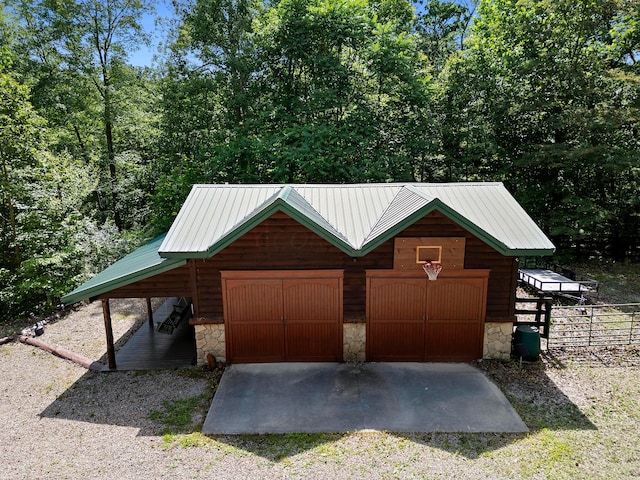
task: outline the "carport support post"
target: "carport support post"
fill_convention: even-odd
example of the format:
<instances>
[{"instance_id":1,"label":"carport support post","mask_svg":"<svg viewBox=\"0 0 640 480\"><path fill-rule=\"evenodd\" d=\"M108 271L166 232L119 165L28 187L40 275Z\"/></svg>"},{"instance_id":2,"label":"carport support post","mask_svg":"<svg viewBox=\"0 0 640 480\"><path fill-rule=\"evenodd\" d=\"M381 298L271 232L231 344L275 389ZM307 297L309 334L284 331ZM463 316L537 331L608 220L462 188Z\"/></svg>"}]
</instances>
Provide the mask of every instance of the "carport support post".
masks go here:
<instances>
[{"instance_id":1,"label":"carport support post","mask_svg":"<svg viewBox=\"0 0 640 480\"><path fill-rule=\"evenodd\" d=\"M150 298L146 298L147 313L149 325L152 329L153 327L153 314L151 300Z\"/></svg>"},{"instance_id":2,"label":"carport support post","mask_svg":"<svg viewBox=\"0 0 640 480\"><path fill-rule=\"evenodd\" d=\"M106 336L107 346L107 353L108 363L109 369L114 370L116 369L115 351L111 317L110 310L109 299L102 299L103 315L104 319Z\"/></svg>"}]
</instances>

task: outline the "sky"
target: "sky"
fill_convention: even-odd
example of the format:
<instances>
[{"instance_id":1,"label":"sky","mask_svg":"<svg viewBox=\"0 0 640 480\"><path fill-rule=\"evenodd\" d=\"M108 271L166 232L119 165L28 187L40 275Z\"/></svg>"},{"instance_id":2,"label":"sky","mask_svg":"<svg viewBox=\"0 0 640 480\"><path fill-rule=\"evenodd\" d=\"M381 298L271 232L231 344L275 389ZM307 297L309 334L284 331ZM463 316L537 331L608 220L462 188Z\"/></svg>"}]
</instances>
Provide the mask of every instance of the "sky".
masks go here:
<instances>
[{"instance_id":1,"label":"sky","mask_svg":"<svg viewBox=\"0 0 640 480\"><path fill-rule=\"evenodd\" d=\"M168 22L174 18L174 10L170 0L157 0L155 3L155 13L143 15L142 24L145 32L151 36L151 46L148 48L142 48L136 51L131 52L129 56L129 63L135 66L152 66L154 57L158 55L161 42L166 40L168 28ZM471 0L453 0L457 3L471 7L474 2Z\"/></svg>"},{"instance_id":2,"label":"sky","mask_svg":"<svg viewBox=\"0 0 640 480\"><path fill-rule=\"evenodd\" d=\"M158 55L158 50L160 45L166 38L166 32L168 29L167 22L174 17L173 10L169 0L159 0L155 2L155 12L151 14L145 14L142 19L142 25L145 32L151 36L151 46L148 48L142 48L136 51L130 52L129 59L129 63L135 66L152 66L154 55Z\"/></svg>"}]
</instances>

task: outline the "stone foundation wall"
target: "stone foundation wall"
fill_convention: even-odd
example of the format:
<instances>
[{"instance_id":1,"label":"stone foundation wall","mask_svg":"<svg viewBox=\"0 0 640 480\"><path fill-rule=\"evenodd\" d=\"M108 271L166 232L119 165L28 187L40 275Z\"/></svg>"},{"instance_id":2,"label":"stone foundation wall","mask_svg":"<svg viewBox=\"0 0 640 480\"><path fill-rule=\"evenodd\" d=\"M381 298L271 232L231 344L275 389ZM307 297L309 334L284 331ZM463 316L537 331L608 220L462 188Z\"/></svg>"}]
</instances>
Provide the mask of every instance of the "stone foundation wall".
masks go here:
<instances>
[{"instance_id":1,"label":"stone foundation wall","mask_svg":"<svg viewBox=\"0 0 640 480\"><path fill-rule=\"evenodd\" d=\"M226 348L224 324L204 324L195 326L195 334L198 365L205 365L207 354L211 353L218 362L226 362ZM485 331L483 353L483 358L500 359L510 359L511 343L513 324L509 323L485 323ZM343 328L343 358L345 362L364 362L366 358L366 323L344 323Z\"/></svg>"},{"instance_id":2,"label":"stone foundation wall","mask_svg":"<svg viewBox=\"0 0 640 480\"><path fill-rule=\"evenodd\" d=\"M196 343L197 361L198 366L207 364L207 356L210 352L214 356L217 362L226 362L226 349L224 324L203 324L194 326Z\"/></svg>"},{"instance_id":3,"label":"stone foundation wall","mask_svg":"<svg viewBox=\"0 0 640 480\"><path fill-rule=\"evenodd\" d=\"M343 358L345 362L364 362L366 358L366 323L343 323Z\"/></svg>"},{"instance_id":4,"label":"stone foundation wall","mask_svg":"<svg viewBox=\"0 0 640 480\"><path fill-rule=\"evenodd\" d=\"M485 329L483 355L483 358L492 359L501 359L505 360L510 359L512 334L513 330L513 323L485 323Z\"/></svg>"}]
</instances>

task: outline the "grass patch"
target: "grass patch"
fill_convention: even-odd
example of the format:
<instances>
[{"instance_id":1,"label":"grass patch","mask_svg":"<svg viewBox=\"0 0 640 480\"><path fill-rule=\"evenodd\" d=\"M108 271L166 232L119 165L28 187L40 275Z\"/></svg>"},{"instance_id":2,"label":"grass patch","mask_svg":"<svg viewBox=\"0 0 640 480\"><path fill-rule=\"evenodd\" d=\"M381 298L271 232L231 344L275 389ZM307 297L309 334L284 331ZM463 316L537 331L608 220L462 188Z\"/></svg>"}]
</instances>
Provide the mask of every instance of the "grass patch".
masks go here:
<instances>
[{"instance_id":1,"label":"grass patch","mask_svg":"<svg viewBox=\"0 0 640 480\"><path fill-rule=\"evenodd\" d=\"M162 409L158 410L151 410L148 416L148 418L164 426L161 433L166 434L189 433L197 426L194 417L200 413L205 403L208 403L208 398L204 395L197 396L183 399L171 400L164 400L162 403Z\"/></svg>"},{"instance_id":2,"label":"grass patch","mask_svg":"<svg viewBox=\"0 0 640 480\"><path fill-rule=\"evenodd\" d=\"M162 448L167 449L175 445L177 445L183 448L198 448L213 444L215 443L215 441L199 432L192 432L184 434L165 433L162 438Z\"/></svg>"},{"instance_id":3,"label":"grass patch","mask_svg":"<svg viewBox=\"0 0 640 480\"><path fill-rule=\"evenodd\" d=\"M585 276L596 279L600 282L599 291L599 295L596 303L640 303L640 264L628 262L621 262L601 263L595 263L580 264L572 267Z\"/></svg>"},{"instance_id":4,"label":"grass patch","mask_svg":"<svg viewBox=\"0 0 640 480\"><path fill-rule=\"evenodd\" d=\"M186 447L204 445L207 438L199 433L213 396L217 388L224 369L220 368L212 372L199 367L176 370L176 374L188 379L202 379L207 381L208 387L205 393L192 397L181 399L163 401L161 409L151 410L148 415L149 419L162 425L161 434L165 436L164 441L165 445L177 442Z\"/></svg>"}]
</instances>

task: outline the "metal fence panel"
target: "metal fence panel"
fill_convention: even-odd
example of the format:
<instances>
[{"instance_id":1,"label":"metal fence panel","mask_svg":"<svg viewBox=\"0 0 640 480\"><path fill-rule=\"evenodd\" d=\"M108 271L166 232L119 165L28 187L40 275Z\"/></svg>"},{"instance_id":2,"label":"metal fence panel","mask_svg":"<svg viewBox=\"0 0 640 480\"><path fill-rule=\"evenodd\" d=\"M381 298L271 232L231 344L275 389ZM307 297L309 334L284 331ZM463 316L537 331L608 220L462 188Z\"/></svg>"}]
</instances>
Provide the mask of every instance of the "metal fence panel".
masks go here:
<instances>
[{"instance_id":1,"label":"metal fence panel","mask_svg":"<svg viewBox=\"0 0 640 480\"><path fill-rule=\"evenodd\" d=\"M640 345L640 302L631 304L595 305L563 306L553 306L547 348L556 347L609 346Z\"/></svg>"}]
</instances>

